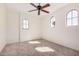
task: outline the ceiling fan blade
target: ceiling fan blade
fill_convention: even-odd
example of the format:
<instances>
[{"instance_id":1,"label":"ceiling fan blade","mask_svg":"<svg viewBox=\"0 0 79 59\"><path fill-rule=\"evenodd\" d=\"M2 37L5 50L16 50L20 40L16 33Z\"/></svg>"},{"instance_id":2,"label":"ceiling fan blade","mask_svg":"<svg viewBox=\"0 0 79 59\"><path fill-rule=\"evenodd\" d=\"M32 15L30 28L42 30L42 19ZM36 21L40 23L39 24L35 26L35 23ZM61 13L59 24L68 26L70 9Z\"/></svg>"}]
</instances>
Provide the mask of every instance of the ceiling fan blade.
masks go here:
<instances>
[{"instance_id":1,"label":"ceiling fan blade","mask_svg":"<svg viewBox=\"0 0 79 59\"><path fill-rule=\"evenodd\" d=\"M38 9L36 9L28 11L29 12L36 11Z\"/></svg>"},{"instance_id":2,"label":"ceiling fan blade","mask_svg":"<svg viewBox=\"0 0 79 59\"><path fill-rule=\"evenodd\" d=\"M30 2L31 5L37 8L37 6L35 4L31 3Z\"/></svg>"},{"instance_id":3,"label":"ceiling fan blade","mask_svg":"<svg viewBox=\"0 0 79 59\"><path fill-rule=\"evenodd\" d=\"M40 10L47 13L49 13L49 11L44 10Z\"/></svg>"},{"instance_id":4,"label":"ceiling fan blade","mask_svg":"<svg viewBox=\"0 0 79 59\"><path fill-rule=\"evenodd\" d=\"M49 4L47 4L41 7L42 9L47 7L51 5Z\"/></svg>"},{"instance_id":5,"label":"ceiling fan blade","mask_svg":"<svg viewBox=\"0 0 79 59\"><path fill-rule=\"evenodd\" d=\"M40 15L40 10L38 10L38 15Z\"/></svg>"}]
</instances>

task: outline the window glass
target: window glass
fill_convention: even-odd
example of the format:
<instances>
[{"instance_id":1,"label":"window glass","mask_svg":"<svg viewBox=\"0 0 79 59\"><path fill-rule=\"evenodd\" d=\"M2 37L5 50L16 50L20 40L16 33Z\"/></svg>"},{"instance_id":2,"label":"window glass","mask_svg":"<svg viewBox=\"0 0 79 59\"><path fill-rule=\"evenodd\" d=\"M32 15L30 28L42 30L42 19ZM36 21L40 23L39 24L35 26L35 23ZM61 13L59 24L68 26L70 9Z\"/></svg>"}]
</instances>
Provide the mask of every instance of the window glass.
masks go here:
<instances>
[{"instance_id":1,"label":"window glass","mask_svg":"<svg viewBox=\"0 0 79 59\"><path fill-rule=\"evenodd\" d=\"M69 12L67 16L67 18L71 18L71 12Z\"/></svg>"},{"instance_id":2,"label":"window glass","mask_svg":"<svg viewBox=\"0 0 79 59\"><path fill-rule=\"evenodd\" d=\"M77 17L78 15L77 11L72 10L74 11L71 13L73 13L73 17Z\"/></svg>"},{"instance_id":3,"label":"window glass","mask_svg":"<svg viewBox=\"0 0 79 59\"><path fill-rule=\"evenodd\" d=\"M50 21L51 21L50 25L52 26L50 27L55 27L55 17L52 17Z\"/></svg>"},{"instance_id":4,"label":"window glass","mask_svg":"<svg viewBox=\"0 0 79 59\"><path fill-rule=\"evenodd\" d=\"M23 29L28 29L28 20L23 20Z\"/></svg>"}]
</instances>

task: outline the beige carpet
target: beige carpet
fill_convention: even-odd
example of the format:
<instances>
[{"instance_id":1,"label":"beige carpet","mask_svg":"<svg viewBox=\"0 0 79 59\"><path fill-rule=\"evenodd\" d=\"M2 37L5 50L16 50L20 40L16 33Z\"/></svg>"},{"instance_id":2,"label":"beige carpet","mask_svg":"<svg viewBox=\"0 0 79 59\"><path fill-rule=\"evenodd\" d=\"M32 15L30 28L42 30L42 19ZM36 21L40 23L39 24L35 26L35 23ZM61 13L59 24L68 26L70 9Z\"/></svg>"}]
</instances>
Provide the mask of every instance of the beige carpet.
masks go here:
<instances>
[{"instance_id":1,"label":"beige carpet","mask_svg":"<svg viewBox=\"0 0 79 59\"><path fill-rule=\"evenodd\" d=\"M40 39L37 40L29 41L18 43L9 44L5 46L5 47L0 54L2 56L79 56L79 52L71 49L69 48L64 47L60 45L50 42L46 40ZM41 48L40 49L40 47L41 47ZM41 53L41 51L42 51L42 52Z\"/></svg>"}]
</instances>

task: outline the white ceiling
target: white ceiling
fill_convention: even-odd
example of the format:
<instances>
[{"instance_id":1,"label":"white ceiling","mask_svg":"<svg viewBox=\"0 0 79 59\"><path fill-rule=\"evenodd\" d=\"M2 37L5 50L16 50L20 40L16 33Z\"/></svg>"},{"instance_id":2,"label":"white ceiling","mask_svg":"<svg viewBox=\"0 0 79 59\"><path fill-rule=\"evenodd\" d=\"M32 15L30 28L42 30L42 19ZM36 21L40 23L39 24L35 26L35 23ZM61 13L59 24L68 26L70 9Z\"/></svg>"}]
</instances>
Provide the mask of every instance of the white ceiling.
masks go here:
<instances>
[{"instance_id":1,"label":"white ceiling","mask_svg":"<svg viewBox=\"0 0 79 59\"><path fill-rule=\"evenodd\" d=\"M32 10L36 8L34 7L28 3L7 3L8 10L9 9L14 10L18 12L24 12L28 13L29 10ZM69 4L67 3L52 3L49 5L51 6L45 9L51 12L53 12L61 8L62 7L66 6L67 5ZM42 6L46 4L44 3L41 4ZM35 5L38 5L38 3L35 3ZM33 11L36 12L38 11ZM30 13L32 13L31 11ZM43 11L43 13L44 13L44 12Z\"/></svg>"}]
</instances>

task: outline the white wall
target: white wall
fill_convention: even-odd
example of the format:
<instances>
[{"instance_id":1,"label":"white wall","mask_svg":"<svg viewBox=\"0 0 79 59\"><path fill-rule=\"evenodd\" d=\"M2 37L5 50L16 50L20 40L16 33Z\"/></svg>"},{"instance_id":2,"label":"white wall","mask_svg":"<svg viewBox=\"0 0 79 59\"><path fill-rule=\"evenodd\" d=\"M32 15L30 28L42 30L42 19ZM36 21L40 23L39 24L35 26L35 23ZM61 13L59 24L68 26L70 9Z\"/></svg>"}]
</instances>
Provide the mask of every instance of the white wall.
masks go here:
<instances>
[{"instance_id":1,"label":"white wall","mask_svg":"<svg viewBox=\"0 0 79 59\"><path fill-rule=\"evenodd\" d=\"M0 53L1 51L4 47L6 44L6 8L4 4L0 4Z\"/></svg>"},{"instance_id":2,"label":"white wall","mask_svg":"<svg viewBox=\"0 0 79 59\"><path fill-rule=\"evenodd\" d=\"M19 16L18 12L13 11L8 9L7 14L8 12L7 19L7 43L11 43L18 42L19 36Z\"/></svg>"},{"instance_id":3,"label":"white wall","mask_svg":"<svg viewBox=\"0 0 79 59\"><path fill-rule=\"evenodd\" d=\"M69 47L76 50L79 50L79 25L78 26L68 27L66 26L66 13L70 10L72 9L77 9L79 13L79 4L70 4L70 5L68 5L60 9L60 10L55 11L54 13L52 13L52 15L42 16L42 18L41 18L43 21L42 21L42 25L44 26L42 28L43 28L43 31L42 31L42 36L45 39L49 40L48 40L64 46ZM55 28L51 28L49 24L50 24L50 18L51 16L55 16L56 19L56 25L55 25ZM79 17L78 18L79 18ZM78 19L79 20L79 19ZM79 23L79 22L78 23Z\"/></svg>"},{"instance_id":4,"label":"white wall","mask_svg":"<svg viewBox=\"0 0 79 59\"><path fill-rule=\"evenodd\" d=\"M18 42L19 41L19 37L21 42L24 41L35 39L38 39L40 36L40 21L38 15L36 15L36 16L32 14L33 15L26 13L20 13L10 9L8 9L8 18L7 25L8 23L7 27L8 25L7 32L7 42L10 43ZM29 20L29 29L27 30L22 30L22 23L23 17L26 17L27 20ZM19 21L20 23L20 38L19 35Z\"/></svg>"},{"instance_id":5,"label":"white wall","mask_svg":"<svg viewBox=\"0 0 79 59\"><path fill-rule=\"evenodd\" d=\"M20 40L23 41L31 40L35 39L39 39L40 37L40 30L41 32L40 27L40 22L39 17L40 16L31 14L25 13L27 14L23 13L21 14L20 15L21 18L20 19L21 28L20 26ZM22 29L22 22L23 18L26 18L29 22L29 29L25 30Z\"/></svg>"}]
</instances>

